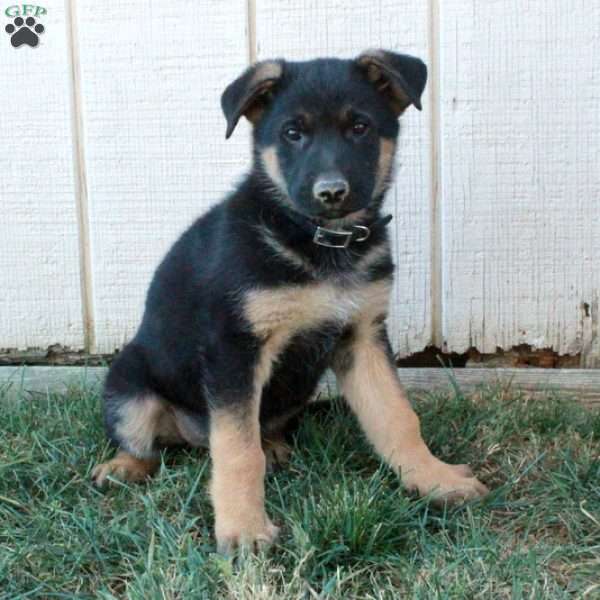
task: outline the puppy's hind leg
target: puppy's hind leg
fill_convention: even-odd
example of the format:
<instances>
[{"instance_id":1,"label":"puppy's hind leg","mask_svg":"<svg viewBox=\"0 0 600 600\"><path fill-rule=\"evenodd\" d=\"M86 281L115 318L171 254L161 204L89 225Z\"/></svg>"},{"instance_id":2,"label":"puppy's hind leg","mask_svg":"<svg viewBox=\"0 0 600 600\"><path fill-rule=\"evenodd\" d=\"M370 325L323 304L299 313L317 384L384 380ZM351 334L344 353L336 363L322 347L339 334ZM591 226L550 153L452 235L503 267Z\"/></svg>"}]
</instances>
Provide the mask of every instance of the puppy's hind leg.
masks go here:
<instances>
[{"instance_id":1,"label":"puppy's hind leg","mask_svg":"<svg viewBox=\"0 0 600 600\"><path fill-rule=\"evenodd\" d=\"M135 482L143 481L157 470L160 463L157 446L157 442L170 444L182 441L172 412L162 398L148 390L144 382L144 365L141 353L135 346L127 346L112 366L106 381L103 397L105 424L108 436L119 451L113 459L96 466L92 473L92 478L99 487L108 481L109 476L126 481Z\"/></svg>"},{"instance_id":2,"label":"puppy's hind leg","mask_svg":"<svg viewBox=\"0 0 600 600\"><path fill-rule=\"evenodd\" d=\"M152 475L157 469L160 462L158 458L140 459L124 451L119 451L115 457L108 462L99 464L92 470L92 478L95 484L99 487L103 487L108 481L109 475L122 481L135 482L142 482Z\"/></svg>"},{"instance_id":3,"label":"puppy's hind leg","mask_svg":"<svg viewBox=\"0 0 600 600\"><path fill-rule=\"evenodd\" d=\"M262 445L266 460L266 472L271 473L278 471L289 462L291 456L292 450L286 441L283 432L275 432L262 437Z\"/></svg>"},{"instance_id":4,"label":"puppy's hind leg","mask_svg":"<svg viewBox=\"0 0 600 600\"><path fill-rule=\"evenodd\" d=\"M92 477L97 486L103 486L110 476L130 482L139 482L144 480L155 472L160 463L156 446L157 438L164 436L165 430L175 429L172 416L167 410L163 401L155 395L148 393L130 397L114 396L108 392L105 396L105 417L107 430L110 438L120 450L112 460L96 466L92 473Z\"/></svg>"}]
</instances>

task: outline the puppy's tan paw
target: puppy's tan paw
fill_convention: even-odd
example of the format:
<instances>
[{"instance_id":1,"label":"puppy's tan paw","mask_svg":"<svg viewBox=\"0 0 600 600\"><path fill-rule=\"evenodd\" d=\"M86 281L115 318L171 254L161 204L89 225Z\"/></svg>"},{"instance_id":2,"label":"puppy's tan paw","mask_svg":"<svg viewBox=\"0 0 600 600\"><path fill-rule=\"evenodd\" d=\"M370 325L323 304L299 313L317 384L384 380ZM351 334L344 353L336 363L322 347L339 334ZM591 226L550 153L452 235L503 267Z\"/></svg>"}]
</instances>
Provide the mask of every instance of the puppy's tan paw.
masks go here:
<instances>
[{"instance_id":1,"label":"puppy's tan paw","mask_svg":"<svg viewBox=\"0 0 600 600\"><path fill-rule=\"evenodd\" d=\"M489 492L488 488L473 476L472 471L468 465L450 465L433 457L428 461L413 467L406 467L402 469L402 480L407 490L416 491L422 496L430 494L436 503L458 503L483 497Z\"/></svg>"},{"instance_id":2,"label":"puppy's tan paw","mask_svg":"<svg viewBox=\"0 0 600 600\"><path fill-rule=\"evenodd\" d=\"M221 522L217 522L215 526L215 530L217 542L217 549L219 553L227 555L233 552L236 548L245 549L252 551L264 550L277 539L279 528L274 525L265 514L260 516L246 520L232 521L225 523Z\"/></svg>"},{"instance_id":3,"label":"puppy's tan paw","mask_svg":"<svg viewBox=\"0 0 600 600\"><path fill-rule=\"evenodd\" d=\"M284 438L281 434L277 436L263 439L262 444L266 459L266 470L270 473L274 472L280 469L289 462L292 450L290 446L286 443Z\"/></svg>"},{"instance_id":4,"label":"puppy's tan paw","mask_svg":"<svg viewBox=\"0 0 600 600\"><path fill-rule=\"evenodd\" d=\"M119 452L111 461L97 465L92 472L92 479L97 487L102 487L109 481L107 477L111 476L122 481L133 482L140 482L145 480L156 471L160 463L159 459L139 459L125 452Z\"/></svg>"}]
</instances>

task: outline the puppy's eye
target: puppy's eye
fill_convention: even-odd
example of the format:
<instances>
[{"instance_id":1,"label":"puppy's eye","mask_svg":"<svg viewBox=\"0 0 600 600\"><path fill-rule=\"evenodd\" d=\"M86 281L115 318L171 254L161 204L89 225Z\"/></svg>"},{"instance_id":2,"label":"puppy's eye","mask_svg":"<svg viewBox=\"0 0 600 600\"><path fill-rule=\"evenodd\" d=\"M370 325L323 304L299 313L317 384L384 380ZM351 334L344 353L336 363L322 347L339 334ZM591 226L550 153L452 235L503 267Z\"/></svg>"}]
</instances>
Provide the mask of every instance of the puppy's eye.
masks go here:
<instances>
[{"instance_id":1,"label":"puppy's eye","mask_svg":"<svg viewBox=\"0 0 600 600\"><path fill-rule=\"evenodd\" d=\"M296 127L292 126L287 126L283 131L284 137L290 141L296 142L302 139L302 134L300 130Z\"/></svg>"},{"instance_id":2,"label":"puppy's eye","mask_svg":"<svg viewBox=\"0 0 600 600\"><path fill-rule=\"evenodd\" d=\"M352 134L357 137L364 135L367 131L369 127L367 123L360 121L358 121L353 124L352 129Z\"/></svg>"}]
</instances>

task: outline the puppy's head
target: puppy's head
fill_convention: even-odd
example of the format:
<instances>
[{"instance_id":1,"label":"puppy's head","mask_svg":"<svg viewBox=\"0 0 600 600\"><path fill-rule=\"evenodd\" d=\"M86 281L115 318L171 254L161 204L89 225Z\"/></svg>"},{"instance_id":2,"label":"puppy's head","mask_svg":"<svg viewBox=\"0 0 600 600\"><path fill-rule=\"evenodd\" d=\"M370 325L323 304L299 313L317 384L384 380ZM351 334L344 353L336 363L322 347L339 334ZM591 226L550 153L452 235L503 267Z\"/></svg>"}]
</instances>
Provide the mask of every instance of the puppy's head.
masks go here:
<instances>
[{"instance_id":1,"label":"puppy's head","mask_svg":"<svg viewBox=\"0 0 600 600\"><path fill-rule=\"evenodd\" d=\"M391 181L399 117L410 104L421 110L420 98L426 84L427 72L425 64L417 58L380 50L366 51L354 60L321 59L304 62L267 61L256 63L226 88L221 101L227 121L226 137L230 136L242 114L254 124L255 168L288 207L308 216L332 219L348 216L378 203Z\"/></svg>"}]
</instances>

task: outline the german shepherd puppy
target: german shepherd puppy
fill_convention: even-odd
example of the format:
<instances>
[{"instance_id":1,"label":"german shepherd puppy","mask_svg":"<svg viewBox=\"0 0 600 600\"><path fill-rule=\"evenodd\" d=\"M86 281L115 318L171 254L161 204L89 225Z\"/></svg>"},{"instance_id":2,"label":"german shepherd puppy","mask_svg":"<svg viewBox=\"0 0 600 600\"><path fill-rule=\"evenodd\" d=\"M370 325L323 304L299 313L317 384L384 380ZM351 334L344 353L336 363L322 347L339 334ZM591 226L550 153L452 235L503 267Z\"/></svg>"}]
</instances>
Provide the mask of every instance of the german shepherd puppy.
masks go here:
<instances>
[{"instance_id":1,"label":"german shepherd puppy","mask_svg":"<svg viewBox=\"0 0 600 600\"><path fill-rule=\"evenodd\" d=\"M385 328L393 269L386 223L390 220L379 213L392 177L400 114L411 104L419 109L427 75L426 65L415 57L379 50L365 52L353 60L321 59L304 62L269 60L251 66L223 92L222 103L229 138L242 115L253 123L253 168L231 195L195 222L174 245L156 271L148 293L144 316L137 334L113 362L103 391L107 436L120 449L115 458L93 469L95 483L102 485L109 475L129 481L143 480L157 469L159 447L171 444L209 445L212 462L211 498L214 506L217 547L221 551L273 542L278 532L267 516L264 505L265 447L277 455L285 452L277 433L310 400L325 369L333 368L343 394L376 451L400 474L406 488L448 500L477 498L487 491L466 465L446 465L431 454L421 437L419 422L400 384Z\"/></svg>"}]
</instances>

